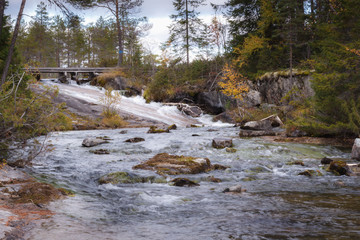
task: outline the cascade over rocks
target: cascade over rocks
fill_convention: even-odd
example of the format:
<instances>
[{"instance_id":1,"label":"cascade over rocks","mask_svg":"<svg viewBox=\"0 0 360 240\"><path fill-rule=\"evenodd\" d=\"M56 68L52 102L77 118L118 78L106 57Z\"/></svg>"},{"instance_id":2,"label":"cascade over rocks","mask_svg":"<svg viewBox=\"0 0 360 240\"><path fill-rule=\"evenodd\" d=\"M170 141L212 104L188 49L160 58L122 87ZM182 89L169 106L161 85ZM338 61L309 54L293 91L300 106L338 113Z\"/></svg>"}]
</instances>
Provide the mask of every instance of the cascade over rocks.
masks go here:
<instances>
[{"instance_id":1,"label":"cascade over rocks","mask_svg":"<svg viewBox=\"0 0 360 240\"><path fill-rule=\"evenodd\" d=\"M360 161L360 138L356 138L354 144L352 148L351 158L355 159L359 161Z\"/></svg>"},{"instance_id":2,"label":"cascade over rocks","mask_svg":"<svg viewBox=\"0 0 360 240\"><path fill-rule=\"evenodd\" d=\"M202 111L200 107L196 106L192 106L188 104L182 103L167 103L164 105L171 106L176 106L178 110L185 114L186 115L188 115L192 117L200 117L203 112Z\"/></svg>"}]
</instances>

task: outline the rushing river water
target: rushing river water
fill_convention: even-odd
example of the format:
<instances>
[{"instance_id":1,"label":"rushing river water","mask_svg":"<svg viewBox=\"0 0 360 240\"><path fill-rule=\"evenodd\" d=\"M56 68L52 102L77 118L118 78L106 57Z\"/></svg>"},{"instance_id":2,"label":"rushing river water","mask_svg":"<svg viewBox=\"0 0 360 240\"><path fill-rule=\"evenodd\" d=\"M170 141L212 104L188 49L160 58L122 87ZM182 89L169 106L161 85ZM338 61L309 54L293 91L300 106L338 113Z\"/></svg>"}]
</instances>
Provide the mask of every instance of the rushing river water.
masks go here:
<instances>
[{"instance_id":1,"label":"rushing river water","mask_svg":"<svg viewBox=\"0 0 360 240\"><path fill-rule=\"evenodd\" d=\"M260 138L244 139L237 138L238 129L231 127L202 127L200 128L183 128L162 134L147 134L146 128L128 129L126 134L121 134L119 130L78 131L53 133L50 140L55 149L36 160L31 171L33 175L42 180L70 189L76 193L74 197L69 197L51 204L50 209L58 213L29 234L29 239L145 239L149 240L169 239L173 240L202 239L360 239L360 186L359 177L335 176L322 169L320 159L324 157L349 159L349 153L333 147L286 143L268 142ZM102 175L117 171L124 171L144 176L156 176L154 172L143 170L132 170L133 166L163 152L176 155L183 155L209 158L211 162L231 166L225 171L218 170L202 174L184 176L199 182L200 186L194 187L176 187L166 183L109 184L99 185L98 180ZM111 142L91 149L110 149L110 155L96 155L80 145L85 137L109 136ZM211 140L216 137L231 137L237 152L231 153L211 147ZM224 189L238 184L243 185L247 192L235 195L223 193ZM324 176L305 177L297 174L308 169L319 170ZM137 143L127 143L123 141L134 137L142 137L146 141ZM222 183L215 183L205 180L210 176L222 179ZM286 164L296 160L304 161L305 166Z\"/></svg>"}]
</instances>

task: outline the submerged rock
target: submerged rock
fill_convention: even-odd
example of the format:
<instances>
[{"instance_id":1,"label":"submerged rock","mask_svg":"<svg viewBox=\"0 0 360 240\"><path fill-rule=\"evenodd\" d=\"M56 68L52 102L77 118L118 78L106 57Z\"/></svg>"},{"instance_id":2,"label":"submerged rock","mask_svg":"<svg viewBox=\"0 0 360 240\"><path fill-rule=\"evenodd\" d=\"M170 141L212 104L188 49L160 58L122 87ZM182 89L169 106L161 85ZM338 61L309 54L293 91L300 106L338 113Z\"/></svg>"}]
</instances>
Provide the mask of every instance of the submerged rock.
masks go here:
<instances>
[{"instance_id":1,"label":"submerged rock","mask_svg":"<svg viewBox=\"0 0 360 240\"><path fill-rule=\"evenodd\" d=\"M132 138L125 141L126 142L131 143L135 143L145 141L145 139L144 138L136 137L134 138Z\"/></svg>"},{"instance_id":2,"label":"submerged rock","mask_svg":"<svg viewBox=\"0 0 360 240\"><path fill-rule=\"evenodd\" d=\"M133 169L139 169L156 171L158 174L162 175L166 174L169 175L190 174L194 174L206 172L212 170L212 166L208 158L198 158L183 156L170 155L166 153L160 153L155 156L147 161L133 167Z\"/></svg>"},{"instance_id":3,"label":"submerged rock","mask_svg":"<svg viewBox=\"0 0 360 240\"><path fill-rule=\"evenodd\" d=\"M233 146L232 139L228 138L214 138L212 142L212 147L219 149L225 148L227 147L231 148Z\"/></svg>"},{"instance_id":4,"label":"submerged rock","mask_svg":"<svg viewBox=\"0 0 360 240\"><path fill-rule=\"evenodd\" d=\"M110 151L106 149L98 149L94 150L90 150L91 153L99 155L103 155L110 154Z\"/></svg>"},{"instance_id":5,"label":"submerged rock","mask_svg":"<svg viewBox=\"0 0 360 240\"><path fill-rule=\"evenodd\" d=\"M356 138L358 139L355 139L354 146L353 144L351 156L352 158L357 160L360 161L360 138Z\"/></svg>"},{"instance_id":6,"label":"submerged rock","mask_svg":"<svg viewBox=\"0 0 360 240\"><path fill-rule=\"evenodd\" d=\"M235 153L238 151L234 148L228 147L227 149L226 147L226 152L231 153Z\"/></svg>"},{"instance_id":7,"label":"submerged rock","mask_svg":"<svg viewBox=\"0 0 360 240\"><path fill-rule=\"evenodd\" d=\"M171 181L175 187L176 186L181 187L185 186L192 187L196 186L200 186L199 184L186 178L176 178Z\"/></svg>"},{"instance_id":8,"label":"submerged rock","mask_svg":"<svg viewBox=\"0 0 360 240\"><path fill-rule=\"evenodd\" d=\"M82 146L87 147L91 147L106 143L108 143L108 141L104 139L98 138L87 138L83 140L82 145Z\"/></svg>"},{"instance_id":9,"label":"submerged rock","mask_svg":"<svg viewBox=\"0 0 360 240\"><path fill-rule=\"evenodd\" d=\"M307 177L318 176L323 176L323 174L318 170L314 171L316 170L306 170L304 171L299 173L298 175L307 176Z\"/></svg>"},{"instance_id":10,"label":"submerged rock","mask_svg":"<svg viewBox=\"0 0 360 240\"><path fill-rule=\"evenodd\" d=\"M233 186L229 188L224 189L223 193L239 193L246 192L246 188L245 190L241 185L237 185Z\"/></svg>"},{"instance_id":11,"label":"submerged rock","mask_svg":"<svg viewBox=\"0 0 360 240\"><path fill-rule=\"evenodd\" d=\"M335 160L329 159L331 158L323 157L325 158L321 159L321 164L329 164Z\"/></svg>"},{"instance_id":12,"label":"submerged rock","mask_svg":"<svg viewBox=\"0 0 360 240\"><path fill-rule=\"evenodd\" d=\"M159 179L154 176L142 177L144 176L138 176L138 175L126 172L113 172L115 173L110 173L103 176L98 180L99 184L106 184L110 183L115 185L118 184L129 184L140 183L144 183L151 182L149 183L162 182L166 182L166 180L164 179Z\"/></svg>"},{"instance_id":13,"label":"submerged rock","mask_svg":"<svg viewBox=\"0 0 360 240\"><path fill-rule=\"evenodd\" d=\"M296 165L305 166L304 162L302 161L293 161L291 162L287 162L286 165Z\"/></svg>"},{"instance_id":14,"label":"submerged rock","mask_svg":"<svg viewBox=\"0 0 360 240\"><path fill-rule=\"evenodd\" d=\"M222 182L222 180L213 176L210 176L205 179L210 182L218 183Z\"/></svg>"},{"instance_id":15,"label":"submerged rock","mask_svg":"<svg viewBox=\"0 0 360 240\"><path fill-rule=\"evenodd\" d=\"M241 129L239 133L239 137L251 137L268 136L276 136L281 135L281 132L276 132L272 130L266 130L262 131L256 130L245 130Z\"/></svg>"},{"instance_id":16,"label":"submerged rock","mask_svg":"<svg viewBox=\"0 0 360 240\"><path fill-rule=\"evenodd\" d=\"M351 172L346 162L342 161L332 161L330 164L329 168L328 170L336 174L337 175L345 175L350 176L351 174Z\"/></svg>"},{"instance_id":17,"label":"submerged rock","mask_svg":"<svg viewBox=\"0 0 360 240\"><path fill-rule=\"evenodd\" d=\"M151 126L147 133L153 134L156 133L168 133L171 131L168 129L157 129L159 128L155 126Z\"/></svg>"}]
</instances>

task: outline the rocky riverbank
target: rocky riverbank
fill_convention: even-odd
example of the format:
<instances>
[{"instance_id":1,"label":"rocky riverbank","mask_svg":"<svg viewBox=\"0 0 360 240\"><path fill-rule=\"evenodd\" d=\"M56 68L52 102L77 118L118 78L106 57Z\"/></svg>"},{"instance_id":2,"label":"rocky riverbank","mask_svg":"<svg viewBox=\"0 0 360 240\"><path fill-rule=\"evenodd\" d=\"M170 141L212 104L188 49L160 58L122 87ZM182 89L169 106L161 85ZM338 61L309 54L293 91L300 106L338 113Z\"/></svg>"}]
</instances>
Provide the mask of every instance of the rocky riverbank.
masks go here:
<instances>
[{"instance_id":1,"label":"rocky riverbank","mask_svg":"<svg viewBox=\"0 0 360 240\"><path fill-rule=\"evenodd\" d=\"M0 239L8 240L13 239L25 239L26 233L34 227L38 225L43 221L49 219L54 213L46 208L49 202L59 199L69 194L68 190L62 189L58 189L49 184L37 182L37 180L20 170L9 166L3 163L0 168Z\"/></svg>"}]
</instances>

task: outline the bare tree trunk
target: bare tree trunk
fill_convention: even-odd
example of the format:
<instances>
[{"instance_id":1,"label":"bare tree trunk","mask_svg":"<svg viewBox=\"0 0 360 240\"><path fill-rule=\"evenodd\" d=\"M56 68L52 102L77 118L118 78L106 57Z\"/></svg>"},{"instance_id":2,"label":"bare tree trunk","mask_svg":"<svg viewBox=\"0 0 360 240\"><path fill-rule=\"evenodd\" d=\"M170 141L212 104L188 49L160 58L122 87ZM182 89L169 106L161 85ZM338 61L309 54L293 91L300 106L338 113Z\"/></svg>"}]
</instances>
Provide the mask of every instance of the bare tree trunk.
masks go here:
<instances>
[{"instance_id":1,"label":"bare tree trunk","mask_svg":"<svg viewBox=\"0 0 360 240\"><path fill-rule=\"evenodd\" d=\"M116 22L118 34L118 45L119 49L118 56L118 61L117 66L120 67L123 63L123 47L122 30L120 20L119 4L119 0L116 0L116 5L115 3L116 9Z\"/></svg>"},{"instance_id":2,"label":"bare tree trunk","mask_svg":"<svg viewBox=\"0 0 360 240\"><path fill-rule=\"evenodd\" d=\"M189 26L188 11L188 0L186 0L185 5L186 3L186 44L187 60L187 65L189 65Z\"/></svg>"},{"instance_id":3,"label":"bare tree trunk","mask_svg":"<svg viewBox=\"0 0 360 240\"><path fill-rule=\"evenodd\" d=\"M10 45L8 55L5 64L1 80L0 86L2 86L5 82L8 72L14 51L15 45L19 30L22 17L24 8L25 8L26 0L22 0L22 1L18 15L14 31Z\"/></svg>"},{"instance_id":4,"label":"bare tree trunk","mask_svg":"<svg viewBox=\"0 0 360 240\"><path fill-rule=\"evenodd\" d=\"M5 0L0 0L0 35L1 37L3 26L3 22L5 7Z\"/></svg>"}]
</instances>

